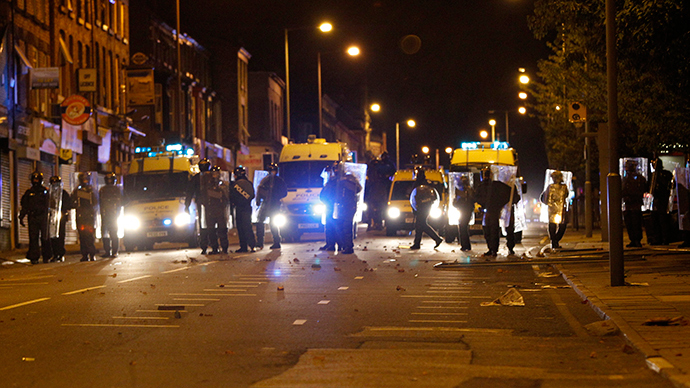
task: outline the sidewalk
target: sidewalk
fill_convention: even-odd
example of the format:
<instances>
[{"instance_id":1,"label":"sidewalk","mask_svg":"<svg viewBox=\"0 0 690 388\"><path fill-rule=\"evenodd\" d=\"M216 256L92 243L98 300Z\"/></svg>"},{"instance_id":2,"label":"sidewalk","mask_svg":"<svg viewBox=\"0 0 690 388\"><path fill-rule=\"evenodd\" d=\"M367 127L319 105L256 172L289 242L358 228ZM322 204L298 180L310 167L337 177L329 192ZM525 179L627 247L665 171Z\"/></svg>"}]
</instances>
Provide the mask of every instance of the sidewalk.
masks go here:
<instances>
[{"instance_id":1,"label":"sidewalk","mask_svg":"<svg viewBox=\"0 0 690 388\"><path fill-rule=\"evenodd\" d=\"M611 287L609 265L607 261L586 262L586 259L575 262L555 265L565 279L582 298L602 317L615 323L630 343L646 356L648 366L670 380L677 387L690 388L690 309L690 249L678 249L679 242L668 246L645 246L641 249L625 249L625 265L626 283L631 285L620 287ZM584 232L569 229L561 243L564 249L550 257L588 255L597 251L583 249L603 249L598 251L600 255L608 251L608 243L601 243L601 233L596 230L592 238L585 237ZM649 320L669 319L683 316L678 325L665 325L662 321L657 325L644 325Z\"/></svg>"}]
</instances>

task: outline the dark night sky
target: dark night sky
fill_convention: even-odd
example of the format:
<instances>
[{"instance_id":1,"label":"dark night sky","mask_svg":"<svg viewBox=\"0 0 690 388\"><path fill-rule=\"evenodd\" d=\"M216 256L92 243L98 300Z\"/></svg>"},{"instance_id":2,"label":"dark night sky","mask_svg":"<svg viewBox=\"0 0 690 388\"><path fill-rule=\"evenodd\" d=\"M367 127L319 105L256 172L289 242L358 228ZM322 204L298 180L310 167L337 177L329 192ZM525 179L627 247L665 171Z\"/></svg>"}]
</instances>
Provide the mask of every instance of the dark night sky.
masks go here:
<instances>
[{"instance_id":1,"label":"dark night sky","mask_svg":"<svg viewBox=\"0 0 690 388\"><path fill-rule=\"evenodd\" d=\"M401 161L406 162L410 154L425 145L434 147L458 146L461 141L477 141L480 128L488 129L489 110L517 110L517 68L522 67L535 74L537 60L549 54L544 43L535 39L527 27L527 16L532 13L533 0L341 0L337 1L271 0L180 0L182 29L203 45L226 41L229 45L239 43L251 53L250 71L272 71L285 78L283 28L305 28L291 31L289 37L292 117L293 129L300 120L318 124L318 109L316 61L318 51L322 52L323 91L342 105L357 109L363 105L365 85L371 102L381 103L382 111L372 116L374 130L387 130L389 153L395 154L395 123L412 116L418 124L414 130L401 129ZM543 137L536 121L515 113L510 113L511 142L520 155L523 174L534 184L540 185L546 165ZM421 49L414 55L405 54L400 47L401 38L411 34L421 37ZM174 12L169 1L158 0L160 13L174 25ZM344 54L345 46L356 43L363 51L359 58L350 58ZM329 20L336 28L328 35L320 33L315 27L323 20ZM505 137L505 114L497 114L497 132Z\"/></svg>"}]
</instances>

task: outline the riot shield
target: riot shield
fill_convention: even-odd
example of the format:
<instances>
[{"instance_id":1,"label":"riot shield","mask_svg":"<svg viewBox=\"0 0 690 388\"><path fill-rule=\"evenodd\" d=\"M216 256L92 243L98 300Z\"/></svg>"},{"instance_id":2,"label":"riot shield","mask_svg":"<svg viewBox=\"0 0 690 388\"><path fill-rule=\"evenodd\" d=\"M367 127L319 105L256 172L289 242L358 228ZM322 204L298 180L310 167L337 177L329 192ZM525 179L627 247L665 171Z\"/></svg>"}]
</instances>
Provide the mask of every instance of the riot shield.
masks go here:
<instances>
[{"instance_id":1,"label":"riot shield","mask_svg":"<svg viewBox=\"0 0 690 388\"><path fill-rule=\"evenodd\" d=\"M509 202L505 205L501 211L500 225L503 229L509 224L510 218L510 212L513 200L516 195L519 195L516 185L517 175L517 166L491 165L491 169L493 180L502 182L512 188Z\"/></svg>"},{"instance_id":2,"label":"riot shield","mask_svg":"<svg viewBox=\"0 0 690 388\"><path fill-rule=\"evenodd\" d=\"M561 224L565 216L564 209L567 213L571 202L575 194L573 189L572 182L573 173L569 171L560 171L563 176L563 182L570 192L564 203L552 193L552 201L548 198L543 198L547 203L541 202L540 222ZM547 169L545 179L543 193L545 193L549 186L554 183L551 174L558 170ZM551 214L549 214L549 210L551 207Z\"/></svg>"},{"instance_id":3,"label":"riot shield","mask_svg":"<svg viewBox=\"0 0 690 388\"><path fill-rule=\"evenodd\" d=\"M59 228L62 215L62 204L63 182L56 182L49 185L48 227L48 234L50 238L59 238Z\"/></svg>"},{"instance_id":4,"label":"riot shield","mask_svg":"<svg viewBox=\"0 0 690 388\"><path fill-rule=\"evenodd\" d=\"M526 212L525 200L523 196L522 187L524 181L521 177L516 179L516 194L519 195L519 202L515 204L514 221L514 232L519 232L523 231L527 229Z\"/></svg>"},{"instance_id":5,"label":"riot shield","mask_svg":"<svg viewBox=\"0 0 690 388\"><path fill-rule=\"evenodd\" d=\"M453 202L456 195L456 192L460 186L460 180L463 175L469 178L470 186L474 188L474 174L471 172L449 172L448 177L449 181L448 190L448 221L449 225L459 225L460 210L453 206ZM474 225L475 221L475 216L473 211L468 225Z\"/></svg>"},{"instance_id":6,"label":"riot shield","mask_svg":"<svg viewBox=\"0 0 690 388\"><path fill-rule=\"evenodd\" d=\"M676 183L675 188L678 213L678 225L680 230L690 230L690 169L683 167L676 167L674 170L674 179Z\"/></svg>"},{"instance_id":7,"label":"riot shield","mask_svg":"<svg viewBox=\"0 0 690 388\"><path fill-rule=\"evenodd\" d=\"M103 177L99 177L98 173L94 171L88 171L86 172L74 172L70 178L71 184L75 191L79 190L83 191L77 195L79 196L90 196L89 192L93 192L94 201L93 206L95 217L95 222L94 226L95 230L95 237L100 239L100 228L101 224L98 193L100 188L104 183ZM85 183L82 185L79 177L83 175L85 178ZM87 190L83 190L83 186L87 186ZM76 220L76 217L72 218Z\"/></svg>"},{"instance_id":8,"label":"riot shield","mask_svg":"<svg viewBox=\"0 0 690 388\"><path fill-rule=\"evenodd\" d=\"M212 178L211 171L204 171L199 173L199 192L195 200L197 204L197 210L199 221L199 227L202 229L207 229L208 225L207 219L208 191L212 183Z\"/></svg>"},{"instance_id":9,"label":"riot shield","mask_svg":"<svg viewBox=\"0 0 690 388\"><path fill-rule=\"evenodd\" d=\"M364 190L366 182L367 165L362 163L358 163L344 162L343 165L345 174L350 174L356 177L362 188L362 191L358 195L358 199L357 210L354 217L353 222L361 222L364 204Z\"/></svg>"},{"instance_id":10,"label":"riot shield","mask_svg":"<svg viewBox=\"0 0 690 388\"><path fill-rule=\"evenodd\" d=\"M222 188L228 201L225 211L226 221L226 225L228 229L232 229L234 224L234 219L232 215L232 210L229 199L230 177L230 172L221 170L220 173L220 185Z\"/></svg>"},{"instance_id":11,"label":"riot shield","mask_svg":"<svg viewBox=\"0 0 690 388\"><path fill-rule=\"evenodd\" d=\"M627 161L632 161L636 163L637 167L636 169L638 174L644 177L647 182L650 182L649 169L649 162L647 158L641 157L628 157L624 158L619 158L619 171L621 178L626 177L628 173L625 168ZM643 200L642 211L648 211L652 209L653 198L652 194L648 192L644 194ZM622 204L622 209L625 210L625 203Z\"/></svg>"},{"instance_id":12,"label":"riot shield","mask_svg":"<svg viewBox=\"0 0 690 388\"><path fill-rule=\"evenodd\" d=\"M258 187L262 179L269 175L269 172L264 170L255 170L254 173L253 185L255 193L258 193ZM256 197L251 201L252 211L252 223L258 223L258 217L259 207L256 202ZM264 223L268 223L268 219L264 219Z\"/></svg>"}]
</instances>

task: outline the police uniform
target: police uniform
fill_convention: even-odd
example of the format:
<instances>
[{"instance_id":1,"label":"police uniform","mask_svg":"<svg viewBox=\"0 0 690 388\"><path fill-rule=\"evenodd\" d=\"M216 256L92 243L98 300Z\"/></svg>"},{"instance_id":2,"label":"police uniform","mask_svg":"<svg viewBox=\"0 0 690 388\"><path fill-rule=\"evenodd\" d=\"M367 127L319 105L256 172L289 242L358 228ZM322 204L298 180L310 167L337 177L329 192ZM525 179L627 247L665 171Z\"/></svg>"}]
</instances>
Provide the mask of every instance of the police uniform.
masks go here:
<instances>
[{"instance_id":1,"label":"police uniform","mask_svg":"<svg viewBox=\"0 0 690 388\"><path fill-rule=\"evenodd\" d=\"M509 202L511 187L502 182L492 180L491 175L484 175L482 181L477 188L477 203L479 203L483 211L483 228L484 236L488 249L484 256L489 257L493 257L497 256L499 246L500 232L500 224L499 222L502 208Z\"/></svg>"},{"instance_id":2,"label":"police uniform","mask_svg":"<svg viewBox=\"0 0 690 388\"><path fill-rule=\"evenodd\" d=\"M185 208L188 213L192 200L194 200L197 206L197 218L199 229L198 243L202 254L206 255L209 242L208 224L206 207L208 206L206 192L203 188L210 178L210 161L207 159L203 159L198 163L200 172L191 177L187 190L187 194L185 202Z\"/></svg>"},{"instance_id":3,"label":"police uniform","mask_svg":"<svg viewBox=\"0 0 690 388\"><path fill-rule=\"evenodd\" d=\"M273 244L270 249L281 249L281 240L280 229L273 221L275 216L280 212L281 200L287 196L287 187L283 179L279 176L272 173L262 179L257 189L256 201L259 206L258 219L258 224L256 238L258 247L263 247L264 239L264 231L263 224L266 218L270 218L270 227L273 238ZM278 167L274 163L269 167L269 171L273 170L277 173Z\"/></svg>"},{"instance_id":4,"label":"police uniform","mask_svg":"<svg viewBox=\"0 0 690 388\"><path fill-rule=\"evenodd\" d=\"M320 199L324 204L326 208L325 213L325 234L326 244L318 249L324 251L335 251L337 243L338 243L336 225L336 220L333 218L336 192L337 180L333 174L320 192ZM329 166L329 172L331 167Z\"/></svg>"},{"instance_id":5,"label":"police uniform","mask_svg":"<svg viewBox=\"0 0 690 388\"><path fill-rule=\"evenodd\" d=\"M337 241L341 253L346 254L354 253L353 230L353 219L357 209L358 195L361 192L362 188L356 177L351 174L347 174L338 178L335 187L335 201L333 211L333 218L335 221Z\"/></svg>"},{"instance_id":6,"label":"police uniform","mask_svg":"<svg viewBox=\"0 0 690 388\"><path fill-rule=\"evenodd\" d=\"M423 174L417 176L416 182L416 186L413 190L410 197L410 202L415 214L415 233L414 242L410 249L420 249L424 232L436 242L435 248L439 246L443 240L433 228L429 225L427 220L434 204L439 202L439 194L426 180L422 171L418 171L417 174Z\"/></svg>"},{"instance_id":7,"label":"police uniform","mask_svg":"<svg viewBox=\"0 0 690 388\"><path fill-rule=\"evenodd\" d=\"M50 190L51 196L50 200L55 209L51 210L56 212L55 219L49 220L49 233L52 252L52 257L51 261L64 261L65 249L66 225L69 219L69 213L72 208L72 202L69 193L62 188L61 178L57 175L50 178ZM50 225L51 220L53 222L58 221L57 225ZM51 195L55 195L54 199Z\"/></svg>"},{"instance_id":8,"label":"police uniform","mask_svg":"<svg viewBox=\"0 0 690 388\"><path fill-rule=\"evenodd\" d=\"M645 178L637 172L637 163L630 163L626 165L626 173L622 180L621 194L625 208L623 213L625 225L631 242L627 247L641 247L641 241L643 237L642 224L642 212L641 208L643 204L643 199L647 184Z\"/></svg>"},{"instance_id":9,"label":"police uniform","mask_svg":"<svg viewBox=\"0 0 690 388\"><path fill-rule=\"evenodd\" d=\"M562 181L562 173L557 171L551 174L554 183L550 184L542 195L542 202L546 204L548 208L548 214L549 222L548 229L551 242L552 248L560 248L560 242L565 232L567 225L567 219L566 215L567 201L569 194L569 189Z\"/></svg>"},{"instance_id":10,"label":"police uniform","mask_svg":"<svg viewBox=\"0 0 690 388\"><path fill-rule=\"evenodd\" d=\"M236 226L238 234L240 248L235 252L246 252L253 251L256 243L251 221L252 213L251 201L255 196L253 185L246 176L246 170L239 170L235 168L235 179L230 188L230 199L235 208Z\"/></svg>"},{"instance_id":11,"label":"police uniform","mask_svg":"<svg viewBox=\"0 0 690 388\"><path fill-rule=\"evenodd\" d=\"M89 182L82 177L80 180L80 185L73 191L71 199L76 212L76 220L80 245L80 249L82 256L81 261L94 261L96 252L95 243L95 229L96 213L95 209L97 202L96 194Z\"/></svg>"},{"instance_id":12,"label":"police uniform","mask_svg":"<svg viewBox=\"0 0 690 388\"><path fill-rule=\"evenodd\" d=\"M454 207L458 209L460 213L458 228L459 242L460 242L462 251L468 251L472 250L469 232L469 223L475 208L474 190L470 185L469 178L463 177L461 186L456 191L456 196L453 203Z\"/></svg>"},{"instance_id":13,"label":"police uniform","mask_svg":"<svg viewBox=\"0 0 690 388\"><path fill-rule=\"evenodd\" d=\"M101 231L104 253L104 257L115 257L118 255L119 245L118 228L117 221L122 209L122 193L119 187L115 185L115 174L106 176L106 185L99 190L99 197L101 220Z\"/></svg>"},{"instance_id":14,"label":"police uniform","mask_svg":"<svg viewBox=\"0 0 690 388\"><path fill-rule=\"evenodd\" d=\"M24 194L21 199L21 208L19 216L20 224L24 224L23 218L28 215L29 248L26 255L32 264L36 264L42 255L44 263L51 260L51 251L48 233L47 234L48 200L48 189L42 185L43 177L42 173L33 173L31 177L32 185Z\"/></svg>"},{"instance_id":15,"label":"police uniform","mask_svg":"<svg viewBox=\"0 0 690 388\"><path fill-rule=\"evenodd\" d=\"M212 249L213 254L219 253L219 242L223 253L227 253L229 245L226 212L229 201L227 190L227 186L220 181L220 169L215 170L216 166L211 172L211 178L208 185L205 186L207 202L207 210L206 212L209 242Z\"/></svg>"}]
</instances>

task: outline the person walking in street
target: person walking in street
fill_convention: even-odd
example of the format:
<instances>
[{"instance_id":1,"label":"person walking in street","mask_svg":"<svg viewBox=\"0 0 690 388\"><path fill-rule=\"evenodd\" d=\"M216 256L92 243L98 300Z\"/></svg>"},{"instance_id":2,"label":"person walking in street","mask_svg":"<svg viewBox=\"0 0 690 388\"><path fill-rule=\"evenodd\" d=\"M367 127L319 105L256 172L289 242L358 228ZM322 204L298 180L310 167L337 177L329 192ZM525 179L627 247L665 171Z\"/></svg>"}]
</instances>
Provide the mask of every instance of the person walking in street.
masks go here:
<instances>
[{"instance_id":1,"label":"person walking in street","mask_svg":"<svg viewBox=\"0 0 690 388\"><path fill-rule=\"evenodd\" d=\"M506 244L509 253L508 257L514 257L515 253L514 249L518 241L515 230L515 218L516 206L520 201L520 195L517 191L521 189L521 185L519 184L519 180L516 181L512 188L510 204L510 213L508 223L506 227Z\"/></svg>"},{"instance_id":2,"label":"person walking in street","mask_svg":"<svg viewBox=\"0 0 690 388\"><path fill-rule=\"evenodd\" d=\"M120 215L123 204L122 190L116 184L117 179L115 174L111 172L105 176L105 186L101 187L99 191L99 205L101 217L101 235L104 252L103 258L113 258L118 256L119 245L118 228L117 221Z\"/></svg>"},{"instance_id":3,"label":"person walking in street","mask_svg":"<svg viewBox=\"0 0 690 388\"><path fill-rule=\"evenodd\" d=\"M91 173L86 172L78 174L78 187L73 191L71 199L76 212L76 220L82 257L80 261L95 261L96 250L95 245L95 234L96 214L97 198L91 182Z\"/></svg>"},{"instance_id":4,"label":"person walking in street","mask_svg":"<svg viewBox=\"0 0 690 388\"><path fill-rule=\"evenodd\" d=\"M625 173L622 180L621 195L625 209L623 213L625 225L627 230L630 242L626 247L641 247L641 241L643 237L642 220L642 213L643 199L647 184L646 180L638 171L638 165L637 161L631 159L626 161L625 166Z\"/></svg>"},{"instance_id":5,"label":"person walking in street","mask_svg":"<svg viewBox=\"0 0 690 388\"><path fill-rule=\"evenodd\" d=\"M459 211L460 215L458 227L459 241L461 245L461 251L466 252L472 250L469 231L469 223L475 208L475 195L474 190L471 186L470 181L468 176L461 176L458 187L456 188L455 195L453 202L453 206Z\"/></svg>"},{"instance_id":6,"label":"person walking in street","mask_svg":"<svg viewBox=\"0 0 690 388\"><path fill-rule=\"evenodd\" d=\"M31 174L30 179L32 186L25 192L20 201L21 209L18 217L21 226L25 226L24 217L28 216L29 248L25 257L30 260L32 264L37 264L41 255L45 264L51 260L51 251L49 237L47 232L48 210L49 201L48 190L43 184L43 174L39 172L35 172Z\"/></svg>"},{"instance_id":7,"label":"person walking in street","mask_svg":"<svg viewBox=\"0 0 690 388\"><path fill-rule=\"evenodd\" d=\"M274 219L276 215L280 212L281 200L287 196L287 186L284 180L278 175L279 169L278 164L272 163L267 168L269 175L262 179L257 189L256 198L256 202L259 207L258 215L257 240L257 247L262 248L264 243L264 234L263 223L268 218L271 231L273 238L273 243L269 249L281 249L281 241L280 228L275 224Z\"/></svg>"},{"instance_id":8,"label":"person walking in street","mask_svg":"<svg viewBox=\"0 0 690 388\"><path fill-rule=\"evenodd\" d=\"M217 254L221 252L227 255L229 246L227 222L227 208L229 204L228 191L228 187L221 179L221 169L217 166L213 166L210 172L211 179L206 187L206 194L208 201L208 207L206 212L209 243L212 249L211 254Z\"/></svg>"},{"instance_id":9,"label":"person walking in street","mask_svg":"<svg viewBox=\"0 0 690 388\"><path fill-rule=\"evenodd\" d=\"M362 190L362 186L354 175L346 173L344 166L340 161L334 163L332 168L335 172L333 179L336 181L333 208L333 219L335 220L336 240L341 254L350 254L354 253L353 231L354 225L353 221L357 208L359 194Z\"/></svg>"},{"instance_id":10,"label":"person walking in street","mask_svg":"<svg viewBox=\"0 0 690 388\"><path fill-rule=\"evenodd\" d=\"M66 225L69 219L69 214L72 207L72 202L69 194L63 187L62 178L59 176L52 176L49 180L49 198L50 202L49 211L49 223L48 225L52 255L51 262L59 262L64 261L64 256L66 253L65 247Z\"/></svg>"},{"instance_id":11,"label":"person walking in street","mask_svg":"<svg viewBox=\"0 0 690 388\"><path fill-rule=\"evenodd\" d=\"M420 167L415 170L415 186L410 196L410 202L414 212L415 218L415 235L413 245L409 248L415 250L421 249L421 242L424 232L435 241L434 250L444 241L438 234L428 223L428 218L431 211L434 206L438 206L439 200L439 194L436 190L427 180L423 169Z\"/></svg>"},{"instance_id":12,"label":"person walking in street","mask_svg":"<svg viewBox=\"0 0 690 388\"><path fill-rule=\"evenodd\" d=\"M207 194L206 187L211 179L210 174L211 164L209 160L205 158L198 162L199 173L193 176L190 180L187 190L187 194L185 202L185 211L189 214L189 208L193 198L197 207L197 217L199 229L199 233L198 240L202 255L206 255L209 242L209 238L207 214L208 199Z\"/></svg>"},{"instance_id":13,"label":"person walking in street","mask_svg":"<svg viewBox=\"0 0 690 388\"><path fill-rule=\"evenodd\" d=\"M338 241L336 221L333 217L334 213L335 198L337 190L337 169L333 167L336 163L326 166L325 171L329 178L320 193L320 200L326 205L325 216L325 236L326 244L318 249L322 251L336 251Z\"/></svg>"},{"instance_id":14,"label":"person walking in street","mask_svg":"<svg viewBox=\"0 0 690 388\"><path fill-rule=\"evenodd\" d=\"M673 221L668 211L669 201L673 184L673 174L669 171L664 169L662 159L658 158L653 162L655 168L650 189L653 199L651 213L652 228L654 232L647 230L647 242L651 245L668 245L672 239L672 227Z\"/></svg>"},{"instance_id":15,"label":"person walking in street","mask_svg":"<svg viewBox=\"0 0 690 388\"><path fill-rule=\"evenodd\" d=\"M488 250L483 256L486 257L497 257L500 239L500 222L501 210L510 200L511 187L502 182L493 180L491 169L487 167L482 170L482 180L476 191L476 201L482 207L483 217L483 231Z\"/></svg>"},{"instance_id":16,"label":"person walking in street","mask_svg":"<svg viewBox=\"0 0 690 388\"><path fill-rule=\"evenodd\" d=\"M559 171L553 171L551 175L552 182L541 195L541 201L548 206L548 213L549 223L548 230L551 243L553 249L557 249L561 248L560 241L564 235L567 225L567 219L566 215L567 207L567 201L569 194L569 190L566 184L563 183L563 174Z\"/></svg>"},{"instance_id":17,"label":"person walking in street","mask_svg":"<svg viewBox=\"0 0 690 388\"><path fill-rule=\"evenodd\" d=\"M248 180L246 168L242 166L238 166L233 170L234 180L229 192L231 202L235 209L235 218L240 247L235 253L249 252L253 252L256 244L255 237L252 227L252 211L251 202L255 196L255 192L252 182Z\"/></svg>"}]
</instances>

